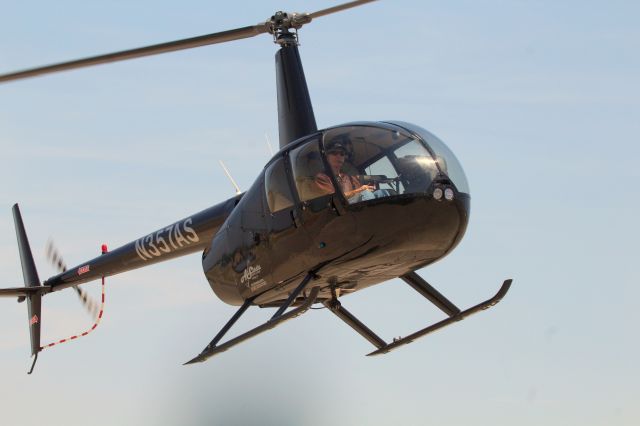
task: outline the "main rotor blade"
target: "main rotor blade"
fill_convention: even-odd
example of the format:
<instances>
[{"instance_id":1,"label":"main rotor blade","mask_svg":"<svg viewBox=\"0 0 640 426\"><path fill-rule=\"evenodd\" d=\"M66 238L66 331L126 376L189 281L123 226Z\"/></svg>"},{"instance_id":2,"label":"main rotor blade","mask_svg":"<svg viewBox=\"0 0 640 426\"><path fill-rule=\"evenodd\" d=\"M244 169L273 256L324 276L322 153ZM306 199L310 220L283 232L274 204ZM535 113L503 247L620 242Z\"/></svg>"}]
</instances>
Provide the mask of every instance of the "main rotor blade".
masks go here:
<instances>
[{"instance_id":1,"label":"main rotor blade","mask_svg":"<svg viewBox=\"0 0 640 426\"><path fill-rule=\"evenodd\" d=\"M0 83L10 81L32 77L40 75L75 69L95 65L131 59L197 47L252 37L262 33L268 32L269 26L265 23L206 35L148 46L76 60L29 69L11 73L0 75Z\"/></svg>"},{"instance_id":2,"label":"main rotor blade","mask_svg":"<svg viewBox=\"0 0 640 426\"><path fill-rule=\"evenodd\" d=\"M330 14L358 6L375 1L377 0L356 0L329 8L317 11L309 14L309 16L313 19Z\"/></svg>"},{"instance_id":3,"label":"main rotor blade","mask_svg":"<svg viewBox=\"0 0 640 426\"><path fill-rule=\"evenodd\" d=\"M268 21L259 24L201 36L111 53L82 59L59 63L0 75L0 83L68 70L148 56L175 51L247 38L268 32L274 33L277 29L299 28L313 19L375 1L376 0L356 0L309 14L293 14L292 19L285 22L274 21L274 16Z\"/></svg>"}]
</instances>

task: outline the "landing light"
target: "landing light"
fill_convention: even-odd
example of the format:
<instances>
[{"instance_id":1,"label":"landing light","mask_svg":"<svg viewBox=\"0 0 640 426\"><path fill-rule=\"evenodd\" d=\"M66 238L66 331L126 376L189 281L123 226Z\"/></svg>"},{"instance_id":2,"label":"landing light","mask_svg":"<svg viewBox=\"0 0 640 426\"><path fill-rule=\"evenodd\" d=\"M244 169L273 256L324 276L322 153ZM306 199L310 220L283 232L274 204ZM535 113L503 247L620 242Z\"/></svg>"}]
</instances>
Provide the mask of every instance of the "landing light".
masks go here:
<instances>
[{"instance_id":1,"label":"landing light","mask_svg":"<svg viewBox=\"0 0 640 426\"><path fill-rule=\"evenodd\" d=\"M434 199L439 200L442 198L443 194L443 190L440 188L435 188L433 192L433 195Z\"/></svg>"},{"instance_id":2,"label":"landing light","mask_svg":"<svg viewBox=\"0 0 640 426\"><path fill-rule=\"evenodd\" d=\"M444 196L446 200L450 201L453 200L454 196L454 191L450 188L446 188L444 192Z\"/></svg>"}]
</instances>

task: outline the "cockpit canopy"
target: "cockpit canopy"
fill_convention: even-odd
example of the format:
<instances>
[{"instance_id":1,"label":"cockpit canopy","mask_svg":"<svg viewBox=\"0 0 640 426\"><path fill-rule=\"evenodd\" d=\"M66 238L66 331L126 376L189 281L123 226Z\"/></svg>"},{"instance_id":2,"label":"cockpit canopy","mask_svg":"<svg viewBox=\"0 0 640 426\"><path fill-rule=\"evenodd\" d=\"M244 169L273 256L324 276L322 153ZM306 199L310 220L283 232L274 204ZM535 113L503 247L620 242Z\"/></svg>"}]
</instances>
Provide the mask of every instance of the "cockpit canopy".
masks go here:
<instances>
[{"instance_id":1,"label":"cockpit canopy","mask_svg":"<svg viewBox=\"0 0 640 426\"><path fill-rule=\"evenodd\" d=\"M424 129L405 122L383 123L365 122L330 128L312 136L289 151L288 156L291 169L291 180L301 202L308 202L326 195L340 192L350 205L381 198L413 194L432 194L436 185L443 183L456 189L458 193L469 194L469 187L462 167L452 152L436 137ZM267 167L265 183L268 202L272 212L289 206L294 202L284 185L284 167L281 159Z\"/></svg>"}]
</instances>

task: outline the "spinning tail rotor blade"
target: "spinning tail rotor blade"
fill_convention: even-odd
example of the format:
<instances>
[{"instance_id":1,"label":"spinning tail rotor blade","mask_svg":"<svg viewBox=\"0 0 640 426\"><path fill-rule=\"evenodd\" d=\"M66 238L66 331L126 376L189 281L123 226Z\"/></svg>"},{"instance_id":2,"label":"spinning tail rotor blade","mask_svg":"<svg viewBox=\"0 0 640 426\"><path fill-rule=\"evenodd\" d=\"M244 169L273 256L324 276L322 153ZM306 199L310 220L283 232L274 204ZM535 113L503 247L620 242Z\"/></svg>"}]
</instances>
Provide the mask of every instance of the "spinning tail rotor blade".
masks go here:
<instances>
[{"instance_id":1,"label":"spinning tail rotor blade","mask_svg":"<svg viewBox=\"0 0 640 426\"><path fill-rule=\"evenodd\" d=\"M72 286L84 307L91 315L95 320L99 313L99 304L89 297L87 293L78 286ZM52 240L48 240L46 247L46 253L47 257L52 264L61 273L67 271L67 267L64 261L53 244Z\"/></svg>"}]
</instances>

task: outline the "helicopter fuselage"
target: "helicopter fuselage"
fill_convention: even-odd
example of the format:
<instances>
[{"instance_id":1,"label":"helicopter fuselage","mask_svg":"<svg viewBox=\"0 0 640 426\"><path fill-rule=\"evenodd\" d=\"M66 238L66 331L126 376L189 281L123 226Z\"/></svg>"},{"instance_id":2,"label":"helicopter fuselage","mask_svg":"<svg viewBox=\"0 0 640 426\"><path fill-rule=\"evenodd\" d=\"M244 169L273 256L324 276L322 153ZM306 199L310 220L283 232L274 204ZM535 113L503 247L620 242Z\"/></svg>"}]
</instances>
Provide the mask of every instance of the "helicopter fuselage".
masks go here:
<instances>
[{"instance_id":1,"label":"helicopter fuselage","mask_svg":"<svg viewBox=\"0 0 640 426\"><path fill-rule=\"evenodd\" d=\"M320 286L319 299L330 299L332 290L345 294L398 277L437 261L451 251L464 235L469 218L470 196L462 190L466 182L458 190L451 177L435 167L446 162L434 152L418 146L408 149L410 144L426 143L417 135L390 124L359 123L351 126L343 126L308 137L278 153L239 202L220 229L203 256L203 268L213 290L219 298L229 304L240 305L250 298L262 306L279 305L307 273L314 273L314 286ZM377 175L378 186L387 184L385 196L354 202L339 191L327 194L304 194L304 178L296 174L296 167L314 160L321 166L314 144L346 133L352 138L352 161L357 172L381 168L377 165L384 158L387 175ZM270 184L271 169L278 166L279 161L287 179L275 185L290 185L291 202L284 202L285 207L272 212ZM446 161L452 165L456 158L449 155ZM443 189L448 189L451 199L444 197ZM324 145L320 145L321 156L325 159ZM437 187L440 191L439 198L433 196Z\"/></svg>"}]
</instances>

